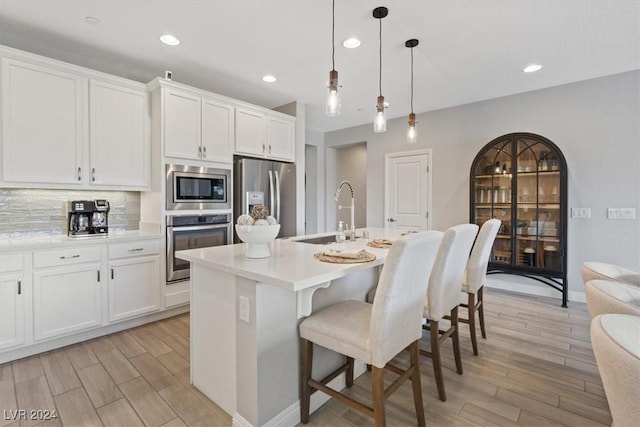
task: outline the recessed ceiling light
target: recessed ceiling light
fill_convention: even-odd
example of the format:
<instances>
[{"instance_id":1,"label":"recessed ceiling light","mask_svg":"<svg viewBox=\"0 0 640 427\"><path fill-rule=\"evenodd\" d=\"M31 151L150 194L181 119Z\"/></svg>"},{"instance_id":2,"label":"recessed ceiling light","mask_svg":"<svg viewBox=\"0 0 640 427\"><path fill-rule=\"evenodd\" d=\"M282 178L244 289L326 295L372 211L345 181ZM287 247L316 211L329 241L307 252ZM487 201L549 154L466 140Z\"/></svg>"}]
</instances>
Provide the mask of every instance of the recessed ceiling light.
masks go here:
<instances>
[{"instance_id":1,"label":"recessed ceiling light","mask_svg":"<svg viewBox=\"0 0 640 427\"><path fill-rule=\"evenodd\" d=\"M265 82L272 83L276 81L276 77L272 75L266 75L262 77L262 80Z\"/></svg>"},{"instance_id":2,"label":"recessed ceiling light","mask_svg":"<svg viewBox=\"0 0 640 427\"><path fill-rule=\"evenodd\" d=\"M170 34L165 34L160 37L161 41L165 44L172 46L176 46L180 44L180 40L176 37Z\"/></svg>"},{"instance_id":3,"label":"recessed ceiling light","mask_svg":"<svg viewBox=\"0 0 640 427\"><path fill-rule=\"evenodd\" d=\"M343 46L347 48L356 48L360 46L361 45L361 41L358 39L354 37L352 37L343 41Z\"/></svg>"},{"instance_id":4,"label":"recessed ceiling light","mask_svg":"<svg viewBox=\"0 0 640 427\"><path fill-rule=\"evenodd\" d=\"M89 24L96 25L100 23L100 21L99 19L94 17L89 16L85 18L85 22Z\"/></svg>"},{"instance_id":5,"label":"recessed ceiling light","mask_svg":"<svg viewBox=\"0 0 640 427\"><path fill-rule=\"evenodd\" d=\"M542 65L536 64L532 64L523 69L523 72L528 73L532 73L538 71L542 68Z\"/></svg>"}]
</instances>

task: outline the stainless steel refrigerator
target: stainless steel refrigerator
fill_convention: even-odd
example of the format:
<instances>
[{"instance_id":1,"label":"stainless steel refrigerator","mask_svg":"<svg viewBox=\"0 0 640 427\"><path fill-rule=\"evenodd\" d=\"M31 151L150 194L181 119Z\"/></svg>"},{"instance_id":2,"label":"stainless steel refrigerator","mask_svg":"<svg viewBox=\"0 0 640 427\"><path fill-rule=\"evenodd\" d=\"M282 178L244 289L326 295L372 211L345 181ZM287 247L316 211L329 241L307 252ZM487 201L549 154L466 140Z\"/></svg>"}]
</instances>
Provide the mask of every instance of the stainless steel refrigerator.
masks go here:
<instances>
[{"instance_id":1,"label":"stainless steel refrigerator","mask_svg":"<svg viewBox=\"0 0 640 427\"><path fill-rule=\"evenodd\" d=\"M270 215L274 216L281 226L278 238L296 236L296 170L294 164L274 161L235 157L234 162L234 205L233 218L235 223L239 215L249 213L253 205L262 204L268 208ZM234 243L241 242L234 232Z\"/></svg>"}]
</instances>

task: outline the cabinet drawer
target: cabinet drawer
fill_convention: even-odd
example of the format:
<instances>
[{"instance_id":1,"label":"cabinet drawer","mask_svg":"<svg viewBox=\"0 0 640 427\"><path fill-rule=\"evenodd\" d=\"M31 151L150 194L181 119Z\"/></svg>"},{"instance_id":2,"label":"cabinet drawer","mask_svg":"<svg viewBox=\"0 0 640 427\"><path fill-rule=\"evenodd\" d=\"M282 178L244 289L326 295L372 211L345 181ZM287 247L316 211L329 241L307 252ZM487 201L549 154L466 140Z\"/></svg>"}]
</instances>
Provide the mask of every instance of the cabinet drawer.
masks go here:
<instances>
[{"instance_id":1,"label":"cabinet drawer","mask_svg":"<svg viewBox=\"0 0 640 427\"><path fill-rule=\"evenodd\" d=\"M34 268L38 268L60 266L90 262L100 262L101 258L101 246L93 246L95 247L74 248L35 252L34 255Z\"/></svg>"},{"instance_id":2,"label":"cabinet drawer","mask_svg":"<svg viewBox=\"0 0 640 427\"><path fill-rule=\"evenodd\" d=\"M8 272L13 271L21 271L23 268L23 253L15 253L13 254L4 254L0 256L0 273Z\"/></svg>"},{"instance_id":3,"label":"cabinet drawer","mask_svg":"<svg viewBox=\"0 0 640 427\"><path fill-rule=\"evenodd\" d=\"M138 241L120 244L113 244L109 245L109 259L146 255L158 254L160 250L159 245L160 247L159 241L155 240L151 240L147 241Z\"/></svg>"}]
</instances>

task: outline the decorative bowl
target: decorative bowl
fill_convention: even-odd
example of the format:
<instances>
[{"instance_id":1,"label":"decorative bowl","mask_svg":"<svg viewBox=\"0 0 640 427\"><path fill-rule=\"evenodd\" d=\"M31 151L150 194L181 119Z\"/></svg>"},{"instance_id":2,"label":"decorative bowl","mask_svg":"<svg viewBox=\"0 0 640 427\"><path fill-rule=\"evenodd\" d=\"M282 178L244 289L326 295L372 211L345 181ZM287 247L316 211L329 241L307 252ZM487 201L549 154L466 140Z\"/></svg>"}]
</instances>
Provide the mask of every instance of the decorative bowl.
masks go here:
<instances>
[{"instance_id":1,"label":"decorative bowl","mask_svg":"<svg viewBox=\"0 0 640 427\"><path fill-rule=\"evenodd\" d=\"M271 256L269 244L275 239L279 232L280 228L280 224L276 224L274 225L251 226L247 225L235 225L236 232L239 237L247 246L245 253L245 257L250 258L265 258Z\"/></svg>"}]
</instances>

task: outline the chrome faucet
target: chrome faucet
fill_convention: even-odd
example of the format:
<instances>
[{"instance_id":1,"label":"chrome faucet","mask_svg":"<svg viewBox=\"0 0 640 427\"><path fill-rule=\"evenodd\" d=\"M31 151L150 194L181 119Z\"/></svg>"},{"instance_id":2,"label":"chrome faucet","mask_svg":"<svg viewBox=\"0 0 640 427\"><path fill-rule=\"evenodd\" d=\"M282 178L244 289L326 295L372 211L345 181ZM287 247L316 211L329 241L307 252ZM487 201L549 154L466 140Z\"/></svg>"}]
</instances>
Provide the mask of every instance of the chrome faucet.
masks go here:
<instances>
[{"instance_id":1,"label":"chrome faucet","mask_svg":"<svg viewBox=\"0 0 640 427\"><path fill-rule=\"evenodd\" d=\"M356 231L355 224L355 208L354 193L352 185L347 181L342 181L339 185L333 197L334 201L338 202L339 197L343 186L347 185L349 187L351 194L351 205L350 207L338 205L338 210L347 209L351 209L351 222L350 239L355 241L356 236L355 229Z\"/></svg>"}]
</instances>

